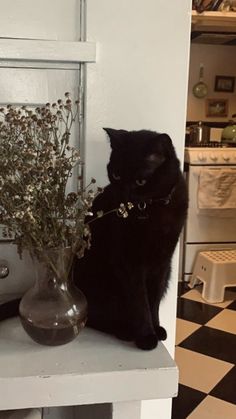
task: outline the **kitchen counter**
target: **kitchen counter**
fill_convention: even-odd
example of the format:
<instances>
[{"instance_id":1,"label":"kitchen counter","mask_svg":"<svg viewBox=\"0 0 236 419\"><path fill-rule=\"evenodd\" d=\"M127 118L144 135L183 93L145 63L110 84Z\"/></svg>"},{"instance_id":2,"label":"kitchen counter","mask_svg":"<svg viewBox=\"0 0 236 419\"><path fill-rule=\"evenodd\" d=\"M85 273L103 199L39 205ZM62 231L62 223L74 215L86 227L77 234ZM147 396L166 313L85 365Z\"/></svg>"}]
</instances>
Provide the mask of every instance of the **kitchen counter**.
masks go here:
<instances>
[{"instance_id":1,"label":"kitchen counter","mask_svg":"<svg viewBox=\"0 0 236 419\"><path fill-rule=\"evenodd\" d=\"M33 342L24 331L18 318L0 322L0 410L49 406L62 406L101 403L111 403L133 401L139 401L147 399L170 398L176 396L178 385L178 370L165 347L161 342L156 349L150 351L142 351L130 343L120 341L111 336L86 328L81 333L74 341L66 345L54 347L42 346Z\"/></svg>"}]
</instances>

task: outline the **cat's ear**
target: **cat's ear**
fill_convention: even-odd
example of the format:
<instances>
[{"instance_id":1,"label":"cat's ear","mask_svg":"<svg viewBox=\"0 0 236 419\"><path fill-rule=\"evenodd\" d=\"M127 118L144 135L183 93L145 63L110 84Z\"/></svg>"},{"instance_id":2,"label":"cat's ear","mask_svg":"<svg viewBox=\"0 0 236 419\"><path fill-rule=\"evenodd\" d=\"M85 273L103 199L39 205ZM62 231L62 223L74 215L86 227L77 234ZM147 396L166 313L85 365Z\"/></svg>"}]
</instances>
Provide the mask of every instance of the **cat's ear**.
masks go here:
<instances>
[{"instance_id":1,"label":"cat's ear","mask_svg":"<svg viewBox=\"0 0 236 419\"><path fill-rule=\"evenodd\" d=\"M158 140L161 140L165 154L166 157L171 158L176 156L174 147L171 139L168 134L164 133L158 136Z\"/></svg>"},{"instance_id":2,"label":"cat's ear","mask_svg":"<svg viewBox=\"0 0 236 419\"><path fill-rule=\"evenodd\" d=\"M110 140L110 144L112 149L120 148L122 145L125 137L127 133L128 132L124 130L120 130L109 128L103 128L106 132L108 135Z\"/></svg>"},{"instance_id":3,"label":"cat's ear","mask_svg":"<svg viewBox=\"0 0 236 419\"><path fill-rule=\"evenodd\" d=\"M166 134L157 134L155 138L157 140L152 143L152 149L150 153L147 157L146 159L150 167L154 170L161 166L164 161L169 160L175 157L176 157L175 150L173 146L171 138Z\"/></svg>"}]
</instances>

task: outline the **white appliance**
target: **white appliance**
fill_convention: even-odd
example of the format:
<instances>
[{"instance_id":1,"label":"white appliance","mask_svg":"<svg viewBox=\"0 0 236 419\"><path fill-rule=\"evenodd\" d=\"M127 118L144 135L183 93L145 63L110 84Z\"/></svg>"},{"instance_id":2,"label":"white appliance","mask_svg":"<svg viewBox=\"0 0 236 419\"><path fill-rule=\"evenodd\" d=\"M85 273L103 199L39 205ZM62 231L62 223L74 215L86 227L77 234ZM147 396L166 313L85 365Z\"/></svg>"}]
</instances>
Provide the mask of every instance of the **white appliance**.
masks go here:
<instances>
[{"instance_id":1,"label":"white appliance","mask_svg":"<svg viewBox=\"0 0 236 419\"><path fill-rule=\"evenodd\" d=\"M230 147L222 147L220 143L211 142L208 147L186 147L184 159L185 165L185 173L189 196L189 207L187 221L182 235L181 274L183 280L188 281L192 271L194 262L197 252L207 249L213 249L236 248L236 208L232 210L230 215L225 215L224 210L219 209L215 213L209 209L206 211L199 210L198 199L199 178L201 173L204 169L209 168L217 173L221 169L231 169L236 172L236 148Z\"/></svg>"}]
</instances>

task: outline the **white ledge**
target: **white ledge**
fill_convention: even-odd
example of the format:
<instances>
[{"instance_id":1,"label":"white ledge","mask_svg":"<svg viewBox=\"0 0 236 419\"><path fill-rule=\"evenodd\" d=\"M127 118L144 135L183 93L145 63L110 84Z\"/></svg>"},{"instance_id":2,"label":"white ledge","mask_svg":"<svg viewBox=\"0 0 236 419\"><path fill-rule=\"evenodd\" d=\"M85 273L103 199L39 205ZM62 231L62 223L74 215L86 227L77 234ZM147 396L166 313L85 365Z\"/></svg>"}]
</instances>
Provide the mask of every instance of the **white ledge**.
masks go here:
<instances>
[{"instance_id":1,"label":"white ledge","mask_svg":"<svg viewBox=\"0 0 236 419\"><path fill-rule=\"evenodd\" d=\"M33 40L10 39L0 38L0 60L11 60L15 61L17 60L21 61L55 62L77 63L82 62L95 62L96 58L96 44L92 42L79 42L67 41L69 42L59 41Z\"/></svg>"},{"instance_id":2,"label":"white ledge","mask_svg":"<svg viewBox=\"0 0 236 419\"><path fill-rule=\"evenodd\" d=\"M136 348L133 344L120 341L110 336L85 328L74 341L66 345L55 347L42 346L35 343L29 338L22 328L18 318L0 322L0 410L49 406L59 406L102 403L109 403L149 399L168 398L176 396L178 385L178 369L162 342L153 351L143 351Z\"/></svg>"}]
</instances>

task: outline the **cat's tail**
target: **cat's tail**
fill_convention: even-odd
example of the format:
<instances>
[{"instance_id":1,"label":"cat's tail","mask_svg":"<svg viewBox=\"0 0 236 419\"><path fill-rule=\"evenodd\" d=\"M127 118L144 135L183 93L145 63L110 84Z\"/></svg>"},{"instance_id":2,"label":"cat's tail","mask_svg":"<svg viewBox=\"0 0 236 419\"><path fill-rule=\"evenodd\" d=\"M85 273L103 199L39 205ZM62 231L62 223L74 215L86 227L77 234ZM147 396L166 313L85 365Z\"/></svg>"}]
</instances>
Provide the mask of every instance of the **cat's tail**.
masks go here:
<instances>
[{"instance_id":1,"label":"cat's tail","mask_svg":"<svg viewBox=\"0 0 236 419\"><path fill-rule=\"evenodd\" d=\"M20 298L0 304L0 321L17 316L19 312L19 310Z\"/></svg>"}]
</instances>

